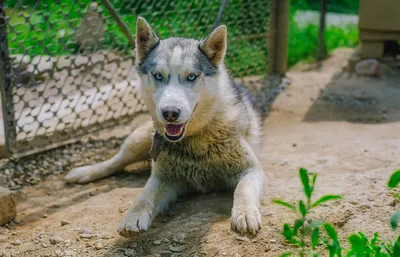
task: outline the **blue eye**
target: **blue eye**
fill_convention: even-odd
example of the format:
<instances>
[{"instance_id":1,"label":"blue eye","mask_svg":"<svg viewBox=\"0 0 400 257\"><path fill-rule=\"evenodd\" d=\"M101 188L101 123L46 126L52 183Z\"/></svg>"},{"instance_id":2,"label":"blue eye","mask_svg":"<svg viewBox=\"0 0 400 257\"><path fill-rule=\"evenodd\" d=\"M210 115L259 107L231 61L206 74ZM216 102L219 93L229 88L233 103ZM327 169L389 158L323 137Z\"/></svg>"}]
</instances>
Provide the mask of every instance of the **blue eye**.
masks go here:
<instances>
[{"instance_id":1,"label":"blue eye","mask_svg":"<svg viewBox=\"0 0 400 257\"><path fill-rule=\"evenodd\" d=\"M188 75L187 80L190 81L195 81L197 78L197 76L193 74L189 74L191 75Z\"/></svg>"},{"instance_id":2,"label":"blue eye","mask_svg":"<svg viewBox=\"0 0 400 257\"><path fill-rule=\"evenodd\" d=\"M156 73L153 75L156 80L161 81L163 78L162 74L160 73Z\"/></svg>"}]
</instances>

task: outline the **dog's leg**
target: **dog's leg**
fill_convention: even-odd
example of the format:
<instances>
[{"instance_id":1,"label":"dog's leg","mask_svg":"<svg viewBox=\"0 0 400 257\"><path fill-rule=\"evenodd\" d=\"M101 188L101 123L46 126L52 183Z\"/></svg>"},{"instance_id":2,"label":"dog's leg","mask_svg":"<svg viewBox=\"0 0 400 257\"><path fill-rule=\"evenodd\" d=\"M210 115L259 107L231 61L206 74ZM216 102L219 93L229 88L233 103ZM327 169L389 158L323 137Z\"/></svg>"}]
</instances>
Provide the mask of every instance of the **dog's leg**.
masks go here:
<instances>
[{"instance_id":1,"label":"dog's leg","mask_svg":"<svg viewBox=\"0 0 400 257\"><path fill-rule=\"evenodd\" d=\"M108 160L92 165L85 166L73 169L65 176L65 180L70 183L86 183L106 177L121 170L128 165L134 162L144 160L149 157L149 152L151 147L153 127L152 121L149 121L140 126L131 133L125 141L120 150L115 156Z\"/></svg>"},{"instance_id":2,"label":"dog's leg","mask_svg":"<svg viewBox=\"0 0 400 257\"><path fill-rule=\"evenodd\" d=\"M132 206L121 222L118 228L118 233L122 236L127 237L131 237L139 232L148 230L154 217L159 213L165 210L171 202L175 202L180 194L184 193L184 187L164 181L157 175L153 172L146 185L141 195L137 198Z\"/></svg>"},{"instance_id":3,"label":"dog's leg","mask_svg":"<svg viewBox=\"0 0 400 257\"><path fill-rule=\"evenodd\" d=\"M262 171L256 170L252 168L246 171L247 172L240 180L238 184L234 193L234 203L232 211L232 229L237 231L243 233L249 232L255 234L261 229L261 216L259 208L260 208L261 202L263 195L263 180L264 180Z\"/></svg>"},{"instance_id":4,"label":"dog's leg","mask_svg":"<svg viewBox=\"0 0 400 257\"><path fill-rule=\"evenodd\" d=\"M243 175L238 182L234 194L234 202L232 212L232 229L242 233L249 232L255 234L261 229L261 220L260 207L262 199L264 195L264 173L254 153L245 140L241 140L241 145L247 150L249 158L252 159L253 166L244 171L243 170Z\"/></svg>"}]
</instances>

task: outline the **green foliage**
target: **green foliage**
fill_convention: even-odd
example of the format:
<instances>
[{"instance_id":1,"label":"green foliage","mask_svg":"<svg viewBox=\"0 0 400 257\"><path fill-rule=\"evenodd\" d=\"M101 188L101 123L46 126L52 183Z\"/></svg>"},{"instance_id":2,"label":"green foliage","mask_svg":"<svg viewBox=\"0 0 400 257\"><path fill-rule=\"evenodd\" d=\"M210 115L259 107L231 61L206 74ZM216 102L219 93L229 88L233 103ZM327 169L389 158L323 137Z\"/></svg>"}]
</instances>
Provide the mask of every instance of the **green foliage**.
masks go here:
<instances>
[{"instance_id":1,"label":"green foliage","mask_svg":"<svg viewBox=\"0 0 400 257\"><path fill-rule=\"evenodd\" d=\"M288 62L289 66L292 66L300 61L316 61L316 53L318 45L318 26L315 24L309 24L303 27L298 25L293 17L290 22L288 49ZM357 46L358 42L358 29L356 25L349 25L345 26L330 26L326 27L325 35L326 45L329 52L340 47L349 47L353 48Z\"/></svg>"},{"instance_id":2,"label":"green foliage","mask_svg":"<svg viewBox=\"0 0 400 257\"><path fill-rule=\"evenodd\" d=\"M388 185L389 188L393 188L397 187L400 182L400 170L398 170L392 174L389 180Z\"/></svg>"},{"instance_id":3,"label":"green foliage","mask_svg":"<svg viewBox=\"0 0 400 257\"><path fill-rule=\"evenodd\" d=\"M394 212L391 218L391 225L394 230L396 230L398 228L398 224L400 220L400 211L395 211L397 212Z\"/></svg>"},{"instance_id":4,"label":"green foliage","mask_svg":"<svg viewBox=\"0 0 400 257\"><path fill-rule=\"evenodd\" d=\"M400 257L400 236L394 241L383 242L379 237L379 233L375 233L373 238L369 240L366 235L360 232L352 234L347 238L350 246L349 251L341 247L337 231L333 225L317 220L312 220L308 222L308 215L311 210L328 201L342 199L337 195L325 195L313 202L311 198L314 192L317 174L311 175L305 168L300 168L299 175L306 201L299 200L296 208L296 205L280 200L272 201L295 212L300 216L295 221L294 225L284 224L282 234L287 242L297 249L296 250L282 254L281 257L286 256L299 256L303 257L308 256L326 256L325 251L331 257ZM400 217L400 211L393 213L391 222L394 229L397 228ZM393 187L399 183L397 172L391 176L389 184Z\"/></svg>"},{"instance_id":5,"label":"green foliage","mask_svg":"<svg viewBox=\"0 0 400 257\"><path fill-rule=\"evenodd\" d=\"M276 204L278 204L286 207L295 212L296 212L296 207L293 205L284 201L278 199L274 199L273 202Z\"/></svg>"},{"instance_id":6,"label":"green foliage","mask_svg":"<svg viewBox=\"0 0 400 257\"><path fill-rule=\"evenodd\" d=\"M39 1L25 0L7 0L5 4L10 26L8 32L9 50L11 55L18 54L25 54L30 56L43 55L57 56L62 55L69 55L75 53L77 47L74 34L76 29L79 25L84 12L92 0L82 0L78 1L72 0L61 1L43 0ZM137 16L140 15L148 19L159 36L163 38L174 36L181 36L197 38L204 38L211 30L215 22L220 6L220 1L195 0L187 1L172 1L168 0L150 1L117 0L112 3L131 33L135 34L135 24ZM269 8L265 8L270 1L257 1L231 0L225 11L221 22L227 25L229 29L228 37L229 43L226 59L226 63L232 75L239 77L251 75L258 75L265 74L267 65L267 51L266 40L267 24L269 16L268 12ZM104 49L110 49L120 51L125 54L130 54L132 49L127 39L105 8L101 6L103 17L105 21L105 28L104 38L97 48Z\"/></svg>"},{"instance_id":7,"label":"green foliage","mask_svg":"<svg viewBox=\"0 0 400 257\"><path fill-rule=\"evenodd\" d=\"M368 239L367 236L360 232L356 233L358 234L353 234L348 237L348 240L351 248L347 252L346 257L391 257L398 256L396 250L396 246L400 238L400 236L395 244L390 241L388 243L384 243L379 237L379 233L375 233L373 239Z\"/></svg>"},{"instance_id":8,"label":"green foliage","mask_svg":"<svg viewBox=\"0 0 400 257\"><path fill-rule=\"evenodd\" d=\"M311 251L316 249L322 241L330 251L340 257L342 255L337 255L337 252L340 252L340 244L338 241L336 232L332 226L328 224L323 224L323 222L318 220L311 220L311 222L307 222L310 211L321 204L328 201L341 199L341 196L335 195L326 195L319 198L316 202L312 202L312 198L317 178L317 174L311 175L306 169L302 168L299 171L299 176L302 184L305 200L298 200L297 207L293 204L277 199L273 200L273 202L285 207L298 214L300 217L296 219L294 225L284 224L282 234L287 241L295 247L299 248L298 253L301 256L308 256L306 255L318 256L318 253ZM321 236L320 230L321 224L328 236L328 239ZM289 252L280 256L289 256L294 252Z\"/></svg>"},{"instance_id":9,"label":"green foliage","mask_svg":"<svg viewBox=\"0 0 400 257\"><path fill-rule=\"evenodd\" d=\"M330 0L332 1L328 1L328 11L331 12L342 13L357 14L359 9L359 0ZM291 0L291 5L299 9L308 10L319 10L320 6L320 0Z\"/></svg>"},{"instance_id":10,"label":"green foliage","mask_svg":"<svg viewBox=\"0 0 400 257\"><path fill-rule=\"evenodd\" d=\"M397 170L391 175L389 180L388 182L388 186L390 189L394 189L395 188L399 185L400 181L400 170ZM400 220L400 209L392 214L391 220L390 222L393 229L395 230L398 228L398 224ZM395 192L393 194L395 198L400 199L400 197L399 193Z\"/></svg>"},{"instance_id":11,"label":"green foliage","mask_svg":"<svg viewBox=\"0 0 400 257\"><path fill-rule=\"evenodd\" d=\"M319 1L293 0L291 2L288 49L288 65L291 66L301 61L315 61L317 56L318 42L318 24L309 24L305 26L299 26L295 19L295 15L298 10L318 10L319 6ZM325 30L325 39L328 52L340 47L348 47L355 48L359 42L358 37L358 30L357 25L347 25L345 26L328 26ZM357 13L358 7L358 0L340 0L330 1L330 5L328 7L328 11L331 11L333 3L337 6L350 6L350 8L355 8L355 13ZM357 2L356 7L348 3L347 4L342 2ZM344 10L340 13L347 13ZM340 8L336 8L339 12Z\"/></svg>"}]
</instances>

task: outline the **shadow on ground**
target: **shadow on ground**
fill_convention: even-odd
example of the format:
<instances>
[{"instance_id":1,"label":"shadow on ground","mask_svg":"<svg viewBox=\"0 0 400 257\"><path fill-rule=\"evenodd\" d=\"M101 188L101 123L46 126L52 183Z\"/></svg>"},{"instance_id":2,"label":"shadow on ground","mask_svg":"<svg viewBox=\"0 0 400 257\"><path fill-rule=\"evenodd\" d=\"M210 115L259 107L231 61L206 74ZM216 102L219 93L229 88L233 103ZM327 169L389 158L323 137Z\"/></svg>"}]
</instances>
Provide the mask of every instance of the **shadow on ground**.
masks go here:
<instances>
[{"instance_id":1,"label":"shadow on ground","mask_svg":"<svg viewBox=\"0 0 400 257\"><path fill-rule=\"evenodd\" d=\"M206 236L211 232L215 223L226 220L230 220L230 214L233 203L233 199L231 194L213 194L207 195L193 196L179 201L171 206L169 210L155 219L149 231L128 239L120 237L108 250L103 256L131 256L132 253L135 256L195 256L196 253L201 255L203 248L203 244L207 242Z\"/></svg>"},{"instance_id":2,"label":"shadow on ground","mask_svg":"<svg viewBox=\"0 0 400 257\"><path fill-rule=\"evenodd\" d=\"M359 77L340 72L335 74L330 82L320 93L312 106L305 115L304 120L308 122L331 121L343 121L357 123L386 123L400 121L400 71L398 71L383 78Z\"/></svg>"}]
</instances>

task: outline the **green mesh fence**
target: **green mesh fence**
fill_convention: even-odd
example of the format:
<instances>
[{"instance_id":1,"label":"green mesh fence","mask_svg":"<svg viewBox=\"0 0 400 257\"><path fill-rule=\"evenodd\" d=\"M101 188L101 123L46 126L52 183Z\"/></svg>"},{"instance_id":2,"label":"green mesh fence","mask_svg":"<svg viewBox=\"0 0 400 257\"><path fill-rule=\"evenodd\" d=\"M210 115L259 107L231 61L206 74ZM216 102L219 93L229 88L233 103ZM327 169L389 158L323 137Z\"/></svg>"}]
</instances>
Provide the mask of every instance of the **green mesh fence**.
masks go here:
<instances>
[{"instance_id":1,"label":"green mesh fence","mask_svg":"<svg viewBox=\"0 0 400 257\"><path fill-rule=\"evenodd\" d=\"M41 0L0 0L0 84L8 155L20 156L55 147L76 140L83 135L128 122L137 114L147 110L138 94L139 82L135 73L133 49L128 39L101 1ZM233 77L244 77L265 74L267 65L267 34L270 0L220 0L177 0L111 0L110 2L132 35L135 33L135 23L138 15L145 17L155 29L161 39L172 36L204 38L217 23L228 25L228 47L226 63Z\"/></svg>"}]
</instances>

